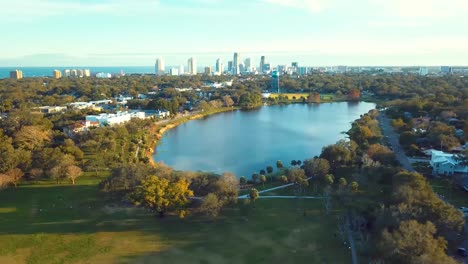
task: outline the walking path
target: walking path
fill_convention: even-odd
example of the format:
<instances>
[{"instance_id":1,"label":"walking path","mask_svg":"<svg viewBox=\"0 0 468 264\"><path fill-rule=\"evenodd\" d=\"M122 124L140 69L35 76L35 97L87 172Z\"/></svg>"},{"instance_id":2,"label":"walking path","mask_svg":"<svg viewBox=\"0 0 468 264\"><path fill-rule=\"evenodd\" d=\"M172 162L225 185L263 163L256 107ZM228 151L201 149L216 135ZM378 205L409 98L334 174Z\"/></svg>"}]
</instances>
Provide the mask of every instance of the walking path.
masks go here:
<instances>
[{"instance_id":1,"label":"walking path","mask_svg":"<svg viewBox=\"0 0 468 264\"><path fill-rule=\"evenodd\" d=\"M259 194L271 191L285 188L297 184L295 183L291 183L287 184L271 188L264 190L258 192ZM249 194L244 194L246 195L242 195L238 196L238 199L244 199L249 198ZM285 197L283 196L269 196L271 197L275 197L279 198L280 197ZM308 177L307 180L313 179L312 178L312 177ZM262 198L264 196L259 196L259 198ZM300 197L298 196L290 196L293 197ZM303 195L302 198L304 197Z\"/></svg>"}]
</instances>

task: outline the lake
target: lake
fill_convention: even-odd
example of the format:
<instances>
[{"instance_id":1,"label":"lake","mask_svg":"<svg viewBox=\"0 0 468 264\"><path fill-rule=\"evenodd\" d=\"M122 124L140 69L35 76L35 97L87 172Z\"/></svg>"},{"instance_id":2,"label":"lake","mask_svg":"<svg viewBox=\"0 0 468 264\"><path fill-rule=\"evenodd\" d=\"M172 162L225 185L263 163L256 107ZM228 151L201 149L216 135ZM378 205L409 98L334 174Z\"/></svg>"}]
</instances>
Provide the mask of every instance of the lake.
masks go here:
<instances>
[{"instance_id":1,"label":"lake","mask_svg":"<svg viewBox=\"0 0 468 264\"><path fill-rule=\"evenodd\" d=\"M253 173L270 165L276 169L276 160L282 160L284 165L289 165L292 160L301 160L308 159L320 154L323 147L346 137L342 132L349 130L352 122L375 107L375 103L359 102L337 102L318 104L298 104L267 106L262 107L256 110L226 112L217 114L198 120L192 120L167 131L162 138L153 157L157 161L161 161L177 170L208 171L219 173L227 171L232 172L239 176L245 176L249 179Z\"/></svg>"}]
</instances>

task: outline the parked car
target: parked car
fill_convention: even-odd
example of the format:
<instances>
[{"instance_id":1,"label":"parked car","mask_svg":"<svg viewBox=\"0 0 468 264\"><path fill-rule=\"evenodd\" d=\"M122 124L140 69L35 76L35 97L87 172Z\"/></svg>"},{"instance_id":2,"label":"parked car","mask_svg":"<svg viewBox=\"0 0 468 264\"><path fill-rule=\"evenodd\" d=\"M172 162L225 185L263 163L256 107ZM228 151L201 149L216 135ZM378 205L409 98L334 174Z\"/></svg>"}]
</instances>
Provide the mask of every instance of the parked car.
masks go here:
<instances>
[{"instance_id":1,"label":"parked car","mask_svg":"<svg viewBox=\"0 0 468 264\"><path fill-rule=\"evenodd\" d=\"M465 257L467 257L468 255L468 253L466 249L462 247L459 247L457 250L457 252L460 256Z\"/></svg>"}]
</instances>

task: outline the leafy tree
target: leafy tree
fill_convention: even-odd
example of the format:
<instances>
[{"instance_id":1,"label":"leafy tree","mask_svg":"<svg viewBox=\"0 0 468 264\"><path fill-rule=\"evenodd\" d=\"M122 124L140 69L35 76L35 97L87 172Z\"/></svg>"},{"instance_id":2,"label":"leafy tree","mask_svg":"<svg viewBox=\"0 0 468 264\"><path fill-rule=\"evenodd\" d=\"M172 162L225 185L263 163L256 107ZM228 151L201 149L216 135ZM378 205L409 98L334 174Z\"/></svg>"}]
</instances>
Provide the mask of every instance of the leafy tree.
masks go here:
<instances>
[{"instance_id":1,"label":"leafy tree","mask_svg":"<svg viewBox=\"0 0 468 264\"><path fill-rule=\"evenodd\" d=\"M279 159L276 163L276 167L279 169L283 168L283 162L280 160Z\"/></svg>"},{"instance_id":2,"label":"leafy tree","mask_svg":"<svg viewBox=\"0 0 468 264\"><path fill-rule=\"evenodd\" d=\"M296 163L297 166L301 166L302 162L301 160L297 160Z\"/></svg>"},{"instance_id":3,"label":"leafy tree","mask_svg":"<svg viewBox=\"0 0 468 264\"><path fill-rule=\"evenodd\" d=\"M243 176L241 176L239 180L240 184L241 185L245 185L247 181L245 177Z\"/></svg>"},{"instance_id":4,"label":"leafy tree","mask_svg":"<svg viewBox=\"0 0 468 264\"><path fill-rule=\"evenodd\" d=\"M259 174L255 173L253 174L252 175L252 180L254 184L258 181L259 177Z\"/></svg>"},{"instance_id":5,"label":"leafy tree","mask_svg":"<svg viewBox=\"0 0 468 264\"><path fill-rule=\"evenodd\" d=\"M291 166L296 166L297 164L296 160L291 160Z\"/></svg>"},{"instance_id":6,"label":"leafy tree","mask_svg":"<svg viewBox=\"0 0 468 264\"><path fill-rule=\"evenodd\" d=\"M361 95L360 90L356 89L350 89L348 95L348 99L353 101L357 101L359 100Z\"/></svg>"},{"instance_id":7,"label":"leafy tree","mask_svg":"<svg viewBox=\"0 0 468 264\"><path fill-rule=\"evenodd\" d=\"M273 167L271 166L267 166L266 169L267 173L270 174L273 172Z\"/></svg>"},{"instance_id":8,"label":"leafy tree","mask_svg":"<svg viewBox=\"0 0 468 264\"><path fill-rule=\"evenodd\" d=\"M283 184L287 184L288 182L288 178L284 175L283 174L280 178L280 179Z\"/></svg>"},{"instance_id":9,"label":"leafy tree","mask_svg":"<svg viewBox=\"0 0 468 264\"><path fill-rule=\"evenodd\" d=\"M17 186L20 181L24 175L24 173L18 168L14 168L7 171L6 174L10 179L11 183L17 188Z\"/></svg>"},{"instance_id":10,"label":"leafy tree","mask_svg":"<svg viewBox=\"0 0 468 264\"><path fill-rule=\"evenodd\" d=\"M367 155L373 160L385 165L393 165L397 163L395 155L390 149L385 146L378 144L373 144L371 145L370 145L367 151Z\"/></svg>"},{"instance_id":11,"label":"leafy tree","mask_svg":"<svg viewBox=\"0 0 468 264\"><path fill-rule=\"evenodd\" d=\"M306 160L304 162L304 170L306 175L309 176L313 176L321 178L325 176L329 171L330 170L330 166L328 160L320 158L316 158L312 159Z\"/></svg>"},{"instance_id":12,"label":"leafy tree","mask_svg":"<svg viewBox=\"0 0 468 264\"><path fill-rule=\"evenodd\" d=\"M325 181L327 185L332 185L334 182L334 176L332 174L329 174L325 175Z\"/></svg>"},{"instance_id":13,"label":"leafy tree","mask_svg":"<svg viewBox=\"0 0 468 264\"><path fill-rule=\"evenodd\" d=\"M222 201L218 198L216 194L212 193L210 193L204 197L200 209L201 212L211 217L217 217L223 205Z\"/></svg>"},{"instance_id":14,"label":"leafy tree","mask_svg":"<svg viewBox=\"0 0 468 264\"><path fill-rule=\"evenodd\" d=\"M188 203L188 197L193 195L193 191L189 190L189 182L183 178L171 183L168 179L158 177L154 175L151 175L142 180L141 185L136 188L130 195L130 199L137 205L142 205L148 207L157 211L162 218L168 210L175 209L180 209Z\"/></svg>"},{"instance_id":15,"label":"leafy tree","mask_svg":"<svg viewBox=\"0 0 468 264\"><path fill-rule=\"evenodd\" d=\"M359 184L355 181L354 180L351 184L351 191L353 192L357 192L359 187Z\"/></svg>"},{"instance_id":16,"label":"leafy tree","mask_svg":"<svg viewBox=\"0 0 468 264\"><path fill-rule=\"evenodd\" d=\"M296 183L300 181L300 179L302 179L306 178L305 173L303 169L296 168L292 168L294 169L289 170L287 175L288 179L288 181L292 183Z\"/></svg>"},{"instance_id":17,"label":"leafy tree","mask_svg":"<svg viewBox=\"0 0 468 264\"><path fill-rule=\"evenodd\" d=\"M342 187L346 187L347 185L347 180L345 178L341 177L339 180L339 185Z\"/></svg>"},{"instance_id":18,"label":"leafy tree","mask_svg":"<svg viewBox=\"0 0 468 264\"><path fill-rule=\"evenodd\" d=\"M224 105L227 107L230 107L234 105L234 102L230 96L227 95L222 97Z\"/></svg>"},{"instance_id":19,"label":"leafy tree","mask_svg":"<svg viewBox=\"0 0 468 264\"><path fill-rule=\"evenodd\" d=\"M263 169L260 170L260 175L265 175L266 173L267 172Z\"/></svg>"},{"instance_id":20,"label":"leafy tree","mask_svg":"<svg viewBox=\"0 0 468 264\"><path fill-rule=\"evenodd\" d=\"M392 232L386 229L382 232L382 240L380 244L380 248L383 256L385 256L385 259L392 263L431 263L435 264L440 263L453 264L458 263L446 254L447 244L446 240L441 237L436 237L436 227L430 222L422 224L414 220L410 220L401 222L397 229Z\"/></svg>"},{"instance_id":21,"label":"leafy tree","mask_svg":"<svg viewBox=\"0 0 468 264\"><path fill-rule=\"evenodd\" d=\"M255 202L256 198L257 200L259 196L259 193L257 189L253 188L252 188L249 193L249 199L253 202Z\"/></svg>"},{"instance_id":22,"label":"leafy tree","mask_svg":"<svg viewBox=\"0 0 468 264\"><path fill-rule=\"evenodd\" d=\"M15 145L24 149L31 150L35 150L41 148L47 142L51 140L49 131L45 130L43 127L37 126L23 126L15 135Z\"/></svg>"},{"instance_id":23,"label":"leafy tree","mask_svg":"<svg viewBox=\"0 0 468 264\"><path fill-rule=\"evenodd\" d=\"M82 171L80 167L73 165L71 165L66 167L66 174L67 178L71 180L73 185L75 184L76 179L82 175Z\"/></svg>"},{"instance_id":24,"label":"leafy tree","mask_svg":"<svg viewBox=\"0 0 468 264\"><path fill-rule=\"evenodd\" d=\"M261 175L260 178L260 180L263 185L264 188L264 185L267 180L266 176L265 175Z\"/></svg>"},{"instance_id":25,"label":"leafy tree","mask_svg":"<svg viewBox=\"0 0 468 264\"><path fill-rule=\"evenodd\" d=\"M231 173L225 172L216 183L217 188L215 192L222 202L226 203L236 203L237 201L238 192L239 188L239 181L235 175Z\"/></svg>"}]
</instances>

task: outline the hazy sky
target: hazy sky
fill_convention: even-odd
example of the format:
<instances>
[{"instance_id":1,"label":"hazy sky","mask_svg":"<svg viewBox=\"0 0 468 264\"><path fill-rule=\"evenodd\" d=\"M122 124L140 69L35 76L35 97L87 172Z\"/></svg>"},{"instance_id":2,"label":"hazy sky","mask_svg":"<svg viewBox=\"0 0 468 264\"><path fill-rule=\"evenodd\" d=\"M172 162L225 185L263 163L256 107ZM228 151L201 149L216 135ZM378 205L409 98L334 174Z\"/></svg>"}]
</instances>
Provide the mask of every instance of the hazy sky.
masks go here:
<instances>
[{"instance_id":1,"label":"hazy sky","mask_svg":"<svg viewBox=\"0 0 468 264\"><path fill-rule=\"evenodd\" d=\"M260 55L267 55L268 60L274 64L284 64L296 61L303 65L468 65L468 0L240 0L33 0L0 0L0 66L36 66L83 65L92 66L153 65L156 57L164 57L167 65L185 64L189 56L196 56L199 65L214 65L214 60L219 56L225 61L232 59L232 52L239 51L243 59L248 55L258 65Z\"/></svg>"}]
</instances>

